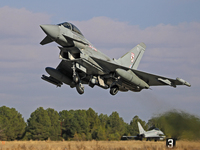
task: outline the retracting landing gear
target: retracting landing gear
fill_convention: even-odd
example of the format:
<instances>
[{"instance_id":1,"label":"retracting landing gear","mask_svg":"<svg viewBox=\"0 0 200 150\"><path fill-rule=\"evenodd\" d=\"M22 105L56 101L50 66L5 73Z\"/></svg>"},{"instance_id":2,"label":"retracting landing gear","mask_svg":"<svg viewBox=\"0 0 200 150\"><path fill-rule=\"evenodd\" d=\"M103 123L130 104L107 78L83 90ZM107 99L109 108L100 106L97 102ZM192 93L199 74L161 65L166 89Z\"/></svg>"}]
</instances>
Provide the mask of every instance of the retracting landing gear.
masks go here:
<instances>
[{"instance_id":1,"label":"retracting landing gear","mask_svg":"<svg viewBox=\"0 0 200 150\"><path fill-rule=\"evenodd\" d=\"M79 94L83 94L84 92L84 85L83 87L82 83L78 83L77 85L76 83L76 89Z\"/></svg>"},{"instance_id":2,"label":"retracting landing gear","mask_svg":"<svg viewBox=\"0 0 200 150\"><path fill-rule=\"evenodd\" d=\"M77 92L80 94L83 94L84 92L84 88L83 84L82 84L79 76L76 71L75 63L74 62L72 67L73 73L73 80L75 83Z\"/></svg>"},{"instance_id":3,"label":"retracting landing gear","mask_svg":"<svg viewBox=\"0 0 200 150\"><path fill-rule=\"evenodd\" d=\"M112 87L111 85L110 92L111 95L116 95L118 93L119 89L120 88L116 85L113 85Z\"/></svg>"}]
</instances>

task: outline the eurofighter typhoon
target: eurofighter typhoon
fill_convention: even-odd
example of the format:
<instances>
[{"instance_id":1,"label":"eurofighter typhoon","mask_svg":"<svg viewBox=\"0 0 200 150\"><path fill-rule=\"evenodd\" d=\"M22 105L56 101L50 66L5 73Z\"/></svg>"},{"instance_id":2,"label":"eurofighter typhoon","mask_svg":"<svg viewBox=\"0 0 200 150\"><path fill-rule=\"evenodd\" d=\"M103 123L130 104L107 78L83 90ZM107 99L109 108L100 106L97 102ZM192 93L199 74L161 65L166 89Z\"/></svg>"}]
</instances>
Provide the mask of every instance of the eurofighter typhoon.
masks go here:
<instances>
[{"instance_id":1,"label":"eurofighter typhoon","mask_svg":"<svg viewBox=\"0 0 200 150\"><path fill-rule=\"evenodd\" d=\"M136 140L141 140L141 142L143 138L146 138L146 141L150 140L149 141L153 140L157 141L159 140L163 140L165 137L164 133L160 130L157 128L153 128L152 130L146 131L144 130L140 123L141 122L137 122L138 124L139 134L136 136L121 136L124 138L128 138L126 139L131 138L132 138Z\"/></svg>"},{"instance_id":2,"label":"eurofighter typhoon","mask_svg":"<svg viewBox=\"0 0 200 150\"><path fill-rule=\"evenodd\" d=\"M42 40L40 44L43 45L53 42L55 42L60 45L60 53L59 57L61 61L57 68L46 67L46 71L50 76L43 75L42 79L51 83L59 87L64 84L68 85L72 88L76 87L77 92L80 94L84 94L84 84L88 84L92 88L96 85L102 88L106 89L110 89L110 95L116 95L120 91L124 92L128 91L139 92L144 89L148 89L152 86L156 86L167 85L174 87L177 85L181 85L192 86L184 80L179 78L173 79L151 74L137 70L138 66L147 46L143 43L139 44L124 55L118 59L112 59L107 56L97 49L86 39L78 28L70 22L65 22L60 24L54 25L39 25L46 34L46 37Z\"/></svg>"}]
</instances>

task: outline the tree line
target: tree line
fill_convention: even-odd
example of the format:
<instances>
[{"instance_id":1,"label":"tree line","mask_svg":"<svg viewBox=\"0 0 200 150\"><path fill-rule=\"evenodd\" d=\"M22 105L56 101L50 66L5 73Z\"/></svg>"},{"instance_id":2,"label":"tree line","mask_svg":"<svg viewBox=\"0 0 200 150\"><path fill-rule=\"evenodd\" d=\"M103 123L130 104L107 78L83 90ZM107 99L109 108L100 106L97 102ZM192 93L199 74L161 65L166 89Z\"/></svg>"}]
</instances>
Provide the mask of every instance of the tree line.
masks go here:
<instances>
[{"instance_id":1,"label":"tree line","mask_svg":"<svg viewBox=\"0 0 200 150\"><path fill-rule=\"evenodd\" d=\"M58 112L51 108L46 109L46 110L42 107L37 108L34 112L32 112L29 119L25 122L23 116L14 108L10 108L3 105L0 109L0 140L12 141L13 140L48 140L48 139L57 141L62 140L120 140L123 135L137 135L139 132L137 124L138 120L145 130L155 127L160 128L164 132L167 137L171 137L179 139L196 140L200 140L200 119L197 117L184 112L178 111L170 111L151 118L147 123L139 118L137 115L133 117L129 124L125 122L119 115L115 110L109 117L107 114L102 114L98 115L91 107L87 110L65 110Z\"/></svg>"}]
</instances>

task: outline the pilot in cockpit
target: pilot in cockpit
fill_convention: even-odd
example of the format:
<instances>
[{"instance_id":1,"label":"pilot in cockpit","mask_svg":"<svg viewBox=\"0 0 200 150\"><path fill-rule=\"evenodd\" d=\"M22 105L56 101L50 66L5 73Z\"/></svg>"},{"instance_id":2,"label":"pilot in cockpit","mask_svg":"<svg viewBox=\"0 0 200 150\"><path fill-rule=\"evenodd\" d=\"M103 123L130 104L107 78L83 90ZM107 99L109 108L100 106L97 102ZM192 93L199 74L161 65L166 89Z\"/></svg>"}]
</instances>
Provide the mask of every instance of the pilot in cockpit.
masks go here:
<instances>
[{"instance_id":1,"label":"pilot in cockpit","mask_svg":"<svg viewBox=\"0 0 200 150\"><path fill-rule=\"evenodd\" d=\"M57 24L60 26L62 25L67 28L83 36L83 35L78 28L74 25L68 22L64 22L64 23Z\"/></svg>"}]
</instances>

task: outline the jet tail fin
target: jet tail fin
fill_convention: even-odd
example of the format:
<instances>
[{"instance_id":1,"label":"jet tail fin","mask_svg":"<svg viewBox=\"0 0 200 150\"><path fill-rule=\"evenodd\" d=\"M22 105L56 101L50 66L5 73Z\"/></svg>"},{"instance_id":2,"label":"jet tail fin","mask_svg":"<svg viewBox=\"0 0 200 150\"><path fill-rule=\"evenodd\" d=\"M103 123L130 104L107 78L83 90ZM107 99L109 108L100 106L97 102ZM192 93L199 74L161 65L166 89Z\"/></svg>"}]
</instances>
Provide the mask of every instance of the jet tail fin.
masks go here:
<instances>
[{"instance_id":1,"label":"jet tail fin","mask_svg":"<svg viewBox=\"0 0 200 150\"><path fill-rule=\"evenodd\" d=\"M43 45L53 42L53 41L50 37L46 36L40 43L42 45Z\"/></svg>"},{"instance_id":2,"label":"jet tail fin","mask_svg":"<svg viewBox=\"0 0 200 150\"><path fill-rule=\"evenodd\" d=\"M118 63L126 67L133 69L137 69L138 66L143 55L146 48L146 45L143 43L138 44L136 47L135 47L132 49L127 53L117 60Z\"/></svg>"},{"instance_id":3,"label":"jet tail fin","mask_svg":"<svg viewBox=\"0 0 200 150\"><path fill-rule=\"evenodd\" d=\"M146 132L143 128L139 122L138 121L139 134L144 134Z\"/></svg>"}]
</instances>

